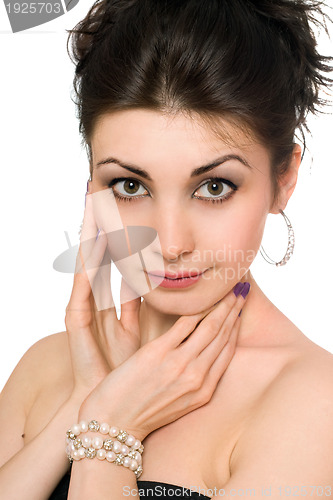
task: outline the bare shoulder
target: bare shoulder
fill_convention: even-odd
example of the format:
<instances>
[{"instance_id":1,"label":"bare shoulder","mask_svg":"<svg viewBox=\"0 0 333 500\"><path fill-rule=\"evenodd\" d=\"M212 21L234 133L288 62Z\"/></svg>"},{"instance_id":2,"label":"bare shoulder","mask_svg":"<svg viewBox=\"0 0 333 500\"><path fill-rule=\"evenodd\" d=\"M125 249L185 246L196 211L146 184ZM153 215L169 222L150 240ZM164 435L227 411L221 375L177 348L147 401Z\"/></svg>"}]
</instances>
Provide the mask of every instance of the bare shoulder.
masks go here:
<instances>
[{"instance_id":1,"label":"bare shoulder","mask_svg":"<svg viewBox=\"0 0 333 500\"><path fill-rule=\"evenodd\" d=\"M244 484L252 484L258 488L265 484L265 478L272 478L273 498L280 497L279 485L326 484L333 486L333 436L331 431L333 424L333 354L311 342L301 347L298 355L293 356L269 386L253 411L242 434L237 441L230 458L231 477L228 486L232 487Z\"/></svg>"},{"instance_id":2,"label":"bare shoulder","mask_svg":"<svg viewBox=\"0 0 333 500\"><path fill-rule=\"evenodd\" d=\"M275 382L276 386L271 387L272 392L278 390L279 385L284 383L288 380L292 384L297 384L299 388L304 387L304 390L318 392L319 396L320 390L325 391L327 390L331 391L331 397L333 401L333 354L309 340L305 345L300 347L299 352L290 362L286 364L280 375Z\"/></svg>"},{"instance_id":3,"label":"bare shoulder","mask_svg":"<svg viewBox=\"0 0 333 500\"><path fill-rule=\"evenodd\" d=\"M0 429L4 429L4 432L0 432L0 439L3 444L0 456L0 462L4 463L11 455L23 447L27 420L35 403L43 392L48 391L52 394L53 388L59 386L68 374L71 364L66 332L59 332L45 337L36 342L25 352L8 379L0 395Z\"/></svg>"},{"instance_id":4,"label":"bare shoulder","mask_svg":"<svg viewBox=\"0 0 333 500\"><path fill-rule=\"evenodd\" d=\"M283 391L286 397L292 398L300 406L306 406L312 401L315 412L321 404L330 404L333 412L333 354L314 344L314 347L303 351L301 355L285 366L278 377L269 389L266 396L278 403L278 396ZM310 406L307 411L311 411Z\"/></svg>"},{"instance_id":5,"label":"bare shoulder","mask_svg":"<svg viewBox=\"0 0 333 500\"><path fill-rule=\"evenodd\" d=\"M47 377L41 377L42 374L52 377L61 375L62 368L66 363L70 361L70 357L67 336L67 332L59 332L42 338L30 347L20 361L21 369L29 369L29 375L31 379L35 381L35 386L40 388L45 383L47 383Z\"/></svg>"},{"instance_id":6,"label":"bare shoulder","mask_svg":"<svg viewBox=\"0 0 333 500\"><path fill-rule=\"evenodd\" d=\"M293 410L299 422L312 412L318 415L319 412L330 406L331 415L333 418L333 354L310 341L310 343L300 344L298 349L298 353L290 357L281 370L279 374L268 387L256 410L256 414L263 413L269 408L277 413L283 409L286 416L292 415ZM302 409L306 413L299 413Z\"/></svg>"},{"instance_id":7,"label":"bare shoulder","mask_svg":"<svg viewBox=\"0 0 333 500\"><path fill-rule=\"evenodd\" d=\"M18 397L22 401L26 414L29 410L29 407L42 389L44 385L49 383L51 379L53 380L62 376L63 369L70 363L70 358L66 331L49 335L37 341L27 350L18 363L9 378L1 394L1 398L7 398L7 394L12 399Z\"/></svg>"},{"instance_id":8,"label":"bare shoulder","mask_svg":"<svg viewBox=\"0 0 333 500\"><path fill-rule=\"evenodd\" d=\"M68 335L66 331L52 334L45 337L36 342L26 353L27 361L33 364L37 362L39 366L36 366L36 370L35 375L39 375L41 370L46 370L51 375L58 376L62 374L62 368L67 368L67 364L70 363L70 355L68 341Z\"/></svg>"}]
</instances>

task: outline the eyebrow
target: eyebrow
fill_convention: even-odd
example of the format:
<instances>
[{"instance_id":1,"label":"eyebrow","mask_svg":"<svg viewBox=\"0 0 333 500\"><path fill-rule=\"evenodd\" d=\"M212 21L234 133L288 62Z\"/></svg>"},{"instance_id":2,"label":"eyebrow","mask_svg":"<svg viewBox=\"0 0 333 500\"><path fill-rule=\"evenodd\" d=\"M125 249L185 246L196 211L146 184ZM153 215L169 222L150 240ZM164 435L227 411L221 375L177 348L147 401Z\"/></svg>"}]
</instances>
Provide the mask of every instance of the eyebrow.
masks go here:
<instances>
[{"instance_id":1,"label":"eyebrow","mask_svg":"<svg viewBox=\"0 0 333 500\"><path fill-rule=\"evenodd\" d=\"M251 169L253 168L244 158L238 155L234 154L230 154L222 156L216 159L212 162L194 169L190 174L190 178L195 177L207 172L220 165L228 161L233 160L237 160L245 166ZM131 164L126 164L120 160L112 157L109 157L105 159L100 161L96 165L96 169L100 166L107 164L116 164L146 179L150 181L154 181L153 180L147 171L135 165Z\"/></svg>"}]
</instances>

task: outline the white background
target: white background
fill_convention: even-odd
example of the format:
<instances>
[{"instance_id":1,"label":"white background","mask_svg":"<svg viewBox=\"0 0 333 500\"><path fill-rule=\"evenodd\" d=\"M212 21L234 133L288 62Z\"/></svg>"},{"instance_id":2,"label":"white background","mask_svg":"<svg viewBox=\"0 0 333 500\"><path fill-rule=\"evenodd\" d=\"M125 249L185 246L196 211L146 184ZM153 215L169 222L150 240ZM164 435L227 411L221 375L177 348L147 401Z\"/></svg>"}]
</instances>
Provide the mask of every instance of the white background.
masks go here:
<instances>
[{"instance_id":1,"label":"white background","mask_svg":"<svg viewBox=\"0 0 333 500\"><path fill-rule=\"evenodd\" d=\"M73 275L58 273L52 267L54 259L68 247L64 231L67 231L72 245L78 244L78 230L83 217L85 192L89 171L85 150L81 146L75 107L70 97L74 67L66 52L67 29L71 29L87 12L93 2L82 0L74 9L62 17L39 27L19 33L12 34L3 3L0 3L0 42L1 64L0 95L1 195L1 318L0 387L1 389L22 355L34 342L47 335L65 330L64 317L72 286ZM294 227L296 241L294 254L286 266L277 268L266 263L259 253L251 268L254 276L266 295L282 311L313 341L333 353L333 330L331 320L333 288L332 256L333 182L332 148L333 117L329 115L309 120L314 140L307 139L311 155L307 154L301 166L298 185L285 211ZM277 261L283 256L287 243L287 231L281 215L269 215L263 242L267 253ZM333 54L333 45L326 36L321 38L319 49L328 55Z\"/></svg>"}]
</instances>

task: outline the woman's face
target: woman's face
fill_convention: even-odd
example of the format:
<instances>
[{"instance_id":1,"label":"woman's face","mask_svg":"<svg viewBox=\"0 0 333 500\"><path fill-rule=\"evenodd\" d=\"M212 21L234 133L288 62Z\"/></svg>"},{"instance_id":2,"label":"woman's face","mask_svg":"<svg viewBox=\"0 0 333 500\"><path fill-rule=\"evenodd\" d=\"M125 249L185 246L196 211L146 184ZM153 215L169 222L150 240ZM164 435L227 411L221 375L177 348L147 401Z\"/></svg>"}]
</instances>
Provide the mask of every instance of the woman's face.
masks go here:
<instances>
[{"instance_id":1,"label":"woman's face","mask_svg":"<svg viewBox=\"0 0 333 500\"><path fill-rule=\"evenodd\" d=\"M104 204L98 216L98 225L103 227L109 235L122 226L148 226L157 231L158 237L146 252L147 262L149 253L150 263L147 269L169 273L192 272L202 274L197 281L186 287L176 288L171 280L167 280L168 287L158 285L164 278L151 278L150 274L143 270L139 258L128 260L123 268L119 268L134 290L139 280L150 278L154 288L144 295L146 303L166 314L193 314L208 308L228 293L247 271L260 246L267 214L271 209L272 195L269 153L267 149L252 140L226 122L222 122L229 136L233 137L233 146L219 139L201 122L192 120L180 114L172 118L155 111L136 109L104 115L96 125L91 143L93 159L93 193L110 194L117 213ZM144 170L143 176L116 164L115 159L124 165ZM213 163L218 165L205 171L202 167ZM110 254L116 241L109 238ZM122 195L126 200L117 198ZM115 182L115 178L124 178Z\"/></svg>"}]
</instances>

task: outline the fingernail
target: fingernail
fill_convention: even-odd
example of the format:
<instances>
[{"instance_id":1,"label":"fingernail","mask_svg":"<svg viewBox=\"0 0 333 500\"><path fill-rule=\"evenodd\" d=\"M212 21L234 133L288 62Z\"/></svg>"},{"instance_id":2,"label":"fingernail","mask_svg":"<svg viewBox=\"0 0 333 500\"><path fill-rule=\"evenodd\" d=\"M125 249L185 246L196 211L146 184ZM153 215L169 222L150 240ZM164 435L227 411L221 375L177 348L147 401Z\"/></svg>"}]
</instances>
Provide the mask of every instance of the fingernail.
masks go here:
<instances>
[{"instance_id":1,"label":"fingernail","mask_svg":"<svg viewBox=\"0 0 333 500\"><path fill-rule=\"evenodd\" d=\"M86 191L89 192L89 179L87 182L87 186Z\"/></svg>"},{"instance_id":2,"label":"fingernail","mask_svg":"<svg viewBox=\"0 0 333 500\"><path fill-rule=\"evenodd\" d=\"M242 311L242 309L241 309L238 315L240 318Z\"/></svg>"},{"instance_id":3,"label":"fingernail","mask_svg":"<svg viewBox=\"0 0 333 500\"><path fill-rule=\"evenodd\" d=\"M96 237L95 241L98 239L101 229L99 229Z\"/></svg>"},{"instance_id":4,"label":"fingernail","mask_svg":"<svg viewBox=\"0 0 333 500\"><path fill-rule=\"evenodd\" d=\"M235 286L233 290L234 293L236 297L238 297L242 290L244 286L244 283L240 282L238 282Z\"/></svg>"},{"instance_id":5,"label":"fingernail","mask_svg":"<svg viewBox=\"0 0 333 500\"><path fill-rule=\"evenodd\" d=\"M244 286L241 292L242 297L245 299L249 292L250 288L250 283L245 281Z\"/></svg>"}]
</instances>

